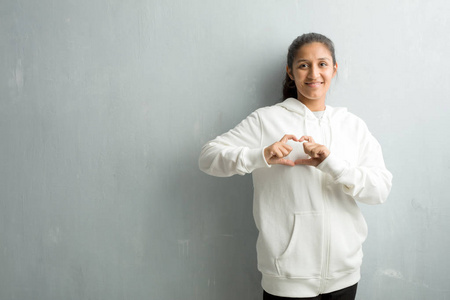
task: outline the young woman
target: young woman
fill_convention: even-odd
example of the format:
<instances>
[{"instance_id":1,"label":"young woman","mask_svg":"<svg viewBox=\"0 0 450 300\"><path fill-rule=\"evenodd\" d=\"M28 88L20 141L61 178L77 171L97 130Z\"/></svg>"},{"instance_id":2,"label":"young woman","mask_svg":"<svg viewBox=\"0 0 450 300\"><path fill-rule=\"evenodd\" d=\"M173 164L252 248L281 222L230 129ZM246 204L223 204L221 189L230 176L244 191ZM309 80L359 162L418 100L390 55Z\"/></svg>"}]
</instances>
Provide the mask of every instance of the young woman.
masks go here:
<instances>
[{"instance_id":1,"label":"young woman","mask_svg":"<svg viewBox=\"0 0 450 300\"><path fill-rule=\"evenodd\" d=\"M380 145L371 134L363 121L343 108L335 108L325 104L326 95L338 67L335 57L334 45L326 36L310 32L295 39L289 48L287 57L286 76L283 89L284 101L273 106L258 109L234 128L204 145L199 160L200 169L210 175L217 176L252 173L254 188L254 217L259 233L257 244L258 268L262 274L262 284L265 299L354 299L363 256L362 245L367 235L367 225L356 203L379 204L385 201L391 189L392 176L385 166Z\"/></svg>"}]
</instances>

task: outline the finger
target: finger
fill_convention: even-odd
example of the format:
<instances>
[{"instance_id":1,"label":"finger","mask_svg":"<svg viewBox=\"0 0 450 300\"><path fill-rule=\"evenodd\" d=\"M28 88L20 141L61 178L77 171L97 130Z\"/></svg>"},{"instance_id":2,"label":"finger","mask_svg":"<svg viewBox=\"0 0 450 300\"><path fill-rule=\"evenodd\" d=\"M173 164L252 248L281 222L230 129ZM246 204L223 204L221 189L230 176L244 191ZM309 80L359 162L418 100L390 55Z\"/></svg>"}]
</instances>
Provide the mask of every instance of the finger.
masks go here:
<instances>
[{"instance_id":1,"label":"finger","mask_svg":"<svg viewBox=\"0 0 450 300\"><path fill-rule=\"evenodd\" d=\"M274 149L275 155L273 155L279 158L285 157L284 156L280 149L276 148Z\"/></svg>"},{"instance_id":2,"label":"finger","mask_svg":"<svg viewBox=\"0 0 450 300\"><path fill-rule=\"evenodd\" d=\"M289 140L291 140L298 141L298 140L295 135L289 134L285 134L280 141L280 142L285 143Z\"/></svg>"},{"instance_id":3,"label":"finger","mask_svg":"<svg viewBox=\"0 0 450 300\"><path fill-rule=\"evenodd\" d=\"M302 136L299 141L300 142L301 142L305 141L311 143L315 143L314 139L310 136Z\"/></svg>"},{"instance_id":4,"label":"finger","mask_svg":"<svg viewBox=\"0 0 450 300\"><path fill-rule=\"evenodd\" d=\"M288 155L293 149L290 145L284 144L283 143L282 148L285 152L286 150L286 154L284 155Z\"/></svg>"},{"instance_id":5,"label":"finger","mask_svg":"<svg viewBox=\"0 0 450 300\"><path fill-rule=\"evenodd\" d=\"M315 161L312 159L298 159L294 161L295 165L304 165L315 166Z\"/></svg>"},{"instance_id":6,"label":"finger","mask_svg":"<svg viewBox=\"0 0 450 300\"><path fill-rule=\"evenodd\" d=\"M310 149L310 153L308 155L312 158L317 158L318 156L317 151L317 147L313 147L315 148Z\"/></svg>"},{"instance_id":7,"label":"finger","mask_svg":"<svg viewBox=\"0 0 450 300\"><path fill-rule=\"evenodd\" d=\"M281 144L282 147L288 151L291 152L293 149L290 145L286 144Z\"/></svg>"},{"instance_id":8,"label":"finger","mask_svg":"<svg viewBox=\"0 0 450 300\"><path fill-rule=\"evenodd\" d=\"M291 151L290 151L287 149L283 147L281 148L280 149L281 153L282 151L283 157L284 157L288 155Z\"/></svg>"},{"instance_id":9,"label":"finger","mask_svg":"<svg viewBox=\"0 0 450 300\"><path fill-rule=\"evenodd\" d=\"M326 155L326 151L327 149L326 147L322 145L318 145L318 146L313 148L311 152L312 152L313 155L309 155L315 158L319 158Z\"/></svg>"},{"instance_id":10,"label":"finger","mask_svg":"<svg viewBox=\"0 0 450 300\"><path fill-rule=\"evenodd\" d=\"M324 148L325 146L318 144L314 143L310 143L304 142L303 145L304 152L310 156L316 158L322 153L324 153Z\"/></svg>"},{"instance_id":11,"label":"finger","mask_svg":"<svg viewBox=\"0 0 450 300\"><path fill-rule=\"evenodd\" d=\"M280 159L276 159L276 162L274 163L288 166L295 166L295 165L294 161L282 158Z\"/></svg>"},{"instance_id":12,"label":"finger","mask_svg":"<svg viewBox=\"0 0 450 300\"><path fill-rule=\"evenodd\" d=\"M286 156L291 152L293 148L290 146L286 144L284 144L280 142L278 142L273 148L276 153L276 156L281 158L282 157Z\"/></svg>"},{"instance_id":13,"label":"finger","mask_svg":"<svg viewBox=\"0 0 450 300\"><path fill-rule=\"evenodd\" d=\"M313 148L314 148L314 144L311 144L306 142L304 143L303 144L303 148L305 153L309 155L310 155Z\"/></svg>"}]
</instances>

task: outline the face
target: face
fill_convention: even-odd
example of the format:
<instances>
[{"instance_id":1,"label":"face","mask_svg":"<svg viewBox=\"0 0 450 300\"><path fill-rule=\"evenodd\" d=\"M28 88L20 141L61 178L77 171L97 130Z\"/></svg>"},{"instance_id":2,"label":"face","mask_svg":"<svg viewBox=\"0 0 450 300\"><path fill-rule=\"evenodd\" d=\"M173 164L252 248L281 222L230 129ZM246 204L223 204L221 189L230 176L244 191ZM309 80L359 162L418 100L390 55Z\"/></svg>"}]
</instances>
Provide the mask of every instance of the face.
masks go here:
<instances>
[{"instance_id":1,"label":"face","mask_svg":"<svg viewBox=\"0 0 450 300\"><path fill-rule=\"evenodd\" d=\"M312 110L323 110L325 107L325 102L326 94L330 86L332 78L335 76L337 69L337 64L333 65L333 62L331 54L327 47L321 43L316 42L304 45L298 50L291 68L288 65L287 70L288 74L295 82L299 100L309 108Z\"/></svg>"}]
</instances>

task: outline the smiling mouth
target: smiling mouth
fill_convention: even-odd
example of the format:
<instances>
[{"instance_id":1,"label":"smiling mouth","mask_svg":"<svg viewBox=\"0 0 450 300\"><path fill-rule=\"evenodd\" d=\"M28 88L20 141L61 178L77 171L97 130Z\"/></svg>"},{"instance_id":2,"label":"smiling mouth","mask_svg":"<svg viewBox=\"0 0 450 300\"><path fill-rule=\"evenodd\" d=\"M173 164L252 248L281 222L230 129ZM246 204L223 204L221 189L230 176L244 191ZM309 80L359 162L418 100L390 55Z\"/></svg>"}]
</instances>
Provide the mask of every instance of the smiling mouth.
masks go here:
<instances>
[{"instance_id":1,"label":"smiling mouth","mask_svg":"<svg viewBox=\"0 0 450 300\"><path fill-rule=\"evenodd\" d=\"M322 82L310 82L305 84L308 86L311 87L318 87L324 83Z\"/></svg>"}]
</instances>

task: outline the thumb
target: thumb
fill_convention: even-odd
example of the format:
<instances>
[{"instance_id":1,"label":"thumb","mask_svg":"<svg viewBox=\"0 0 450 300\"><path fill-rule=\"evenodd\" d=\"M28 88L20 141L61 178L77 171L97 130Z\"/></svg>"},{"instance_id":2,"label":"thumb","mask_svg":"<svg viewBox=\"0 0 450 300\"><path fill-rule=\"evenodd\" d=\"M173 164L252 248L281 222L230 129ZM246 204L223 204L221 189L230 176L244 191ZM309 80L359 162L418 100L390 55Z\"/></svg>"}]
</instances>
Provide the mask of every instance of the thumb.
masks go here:
<instances>
[{"instance_id":1,"label":"thumb","mask_svg":"<svg viewBox=\"0 0 450 300\"><path fill-rule=\"evenodd\" d=\"M313 159L309 158L310 159L298 159L294 161L295 165L304 165L315 166L315 161L314 163Z\"/></svg>"}]
</instances>

